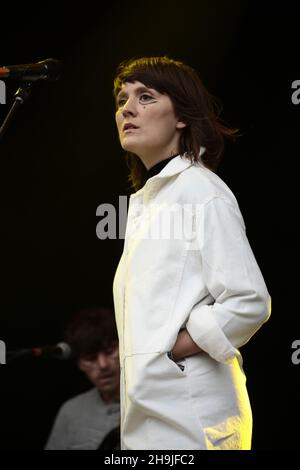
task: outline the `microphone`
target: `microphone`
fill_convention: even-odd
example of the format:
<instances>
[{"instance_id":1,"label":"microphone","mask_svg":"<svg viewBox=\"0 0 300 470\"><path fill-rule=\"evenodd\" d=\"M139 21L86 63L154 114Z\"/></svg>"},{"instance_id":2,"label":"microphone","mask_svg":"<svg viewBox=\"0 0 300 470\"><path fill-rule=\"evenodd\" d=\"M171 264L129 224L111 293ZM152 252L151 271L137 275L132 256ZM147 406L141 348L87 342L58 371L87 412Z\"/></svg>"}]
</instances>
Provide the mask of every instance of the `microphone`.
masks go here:
<instances>
[{"instance_id":1,"label":"microphone","mask_svg":"<svg viewBox=\"0 0 300 470\"><path fill-rule=\"evenodd\" d=\"M8 78L19 79L26 81L49 80L56 80L60 77L60 73L62 69L62 62L55 59L50 58L36 63L31 64L11 65L0 67L0 79L4 78Z\"/></svg>"},{"instance_id":2,"label":"microphone","mask_svg":"<svg viewBox=\"0 0 300 470\"><path fill-rule=\"evenodd\" d=\"M72 354L71 346L64 342L60 342L55 345L45 346L28 349L23 349L15 351L7 351L7 355L8 359L13 359L26 356L46 358L52 358L66 360L70 358Z\"/></svg>"},{"instance_id":3,"label":"microphone","mask_svg":"<svg viewBox=\"0 0 300 470\"><path fill-rule=\"evenodd\" d=\"M67 343L63 342L60 342L55 345L51 346L46 346L33 348L30 350L33 356L36 357L51 357L61 359L69 359L72 353L71 347Z\"/></svg>"}]
</instances>

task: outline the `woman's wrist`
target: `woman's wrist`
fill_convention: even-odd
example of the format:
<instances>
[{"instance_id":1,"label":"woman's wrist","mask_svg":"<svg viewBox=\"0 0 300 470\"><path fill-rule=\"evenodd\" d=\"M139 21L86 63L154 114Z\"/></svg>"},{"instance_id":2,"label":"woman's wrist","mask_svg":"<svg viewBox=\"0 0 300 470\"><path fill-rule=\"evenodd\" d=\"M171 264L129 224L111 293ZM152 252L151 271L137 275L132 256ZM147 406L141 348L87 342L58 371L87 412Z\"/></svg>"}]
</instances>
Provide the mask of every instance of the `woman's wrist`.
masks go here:
<instances>
[{"instance_id":1,"label":"woman's wrist","mask_svg":"<svg viewBox=\"0 0 300 470\"><path fill-rule=\"evenodd\" d=\"M173 348L170 352L173 360L177 362L189 356L197 354L201 352L201 348L194 342L186 329L182 329L179 333L175 344Z\"/></svg>"}]
</instances>

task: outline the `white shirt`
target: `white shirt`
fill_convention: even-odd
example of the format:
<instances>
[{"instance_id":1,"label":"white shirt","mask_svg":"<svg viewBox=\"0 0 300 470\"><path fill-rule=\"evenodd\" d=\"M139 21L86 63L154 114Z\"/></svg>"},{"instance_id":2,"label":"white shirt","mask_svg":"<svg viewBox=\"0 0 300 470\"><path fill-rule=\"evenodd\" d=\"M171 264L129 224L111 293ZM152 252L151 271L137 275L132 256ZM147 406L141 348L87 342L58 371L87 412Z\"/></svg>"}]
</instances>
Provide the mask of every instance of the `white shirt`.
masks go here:
<instances>
[{"instance_id":1,"label":"white shirt","mask_svg":"<svg viewBox=\"0 0 300 470\"><path fill-rule=\"evenodd\" d=\"M177 156L170 161L159 174L150 178L142 188L130 197L124 250L116 272L113 286L116 318L120 343L121 381L121 432L123 449L247 449L251 447L252 416L246 387L241 355L238 348L245 344L268 318L271 311L271 299L245 233L245 225L235 197L224 181L202 164L193 164L184 156ZM186 328L193 339L204 352L181 360L184 371L168 357L167 352L171 350L181 328Z\"/></svg>"}]
</instances>

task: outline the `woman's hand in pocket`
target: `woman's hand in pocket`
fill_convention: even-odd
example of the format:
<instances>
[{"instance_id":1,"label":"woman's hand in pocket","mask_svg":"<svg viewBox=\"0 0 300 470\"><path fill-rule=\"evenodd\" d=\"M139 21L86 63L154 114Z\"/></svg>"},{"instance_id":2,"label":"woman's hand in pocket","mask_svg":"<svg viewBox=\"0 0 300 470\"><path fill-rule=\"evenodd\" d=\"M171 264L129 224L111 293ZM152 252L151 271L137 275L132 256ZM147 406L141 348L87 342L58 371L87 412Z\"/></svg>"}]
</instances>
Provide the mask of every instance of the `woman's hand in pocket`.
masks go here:
<instances>
[{"instance_id":1,"label":"woman's hand in pocket","mask_svg":"<svg viewBox=\"0 0 300 470\"><path fill-rule=\"evenodd\" d=\"M179 361L184 358L192 355L197 354L202 351L200 347L194 342L186 329L184 329L179 332L176 342L172 350L172 355L175 362Z\"/></svg>"}]
</instances>

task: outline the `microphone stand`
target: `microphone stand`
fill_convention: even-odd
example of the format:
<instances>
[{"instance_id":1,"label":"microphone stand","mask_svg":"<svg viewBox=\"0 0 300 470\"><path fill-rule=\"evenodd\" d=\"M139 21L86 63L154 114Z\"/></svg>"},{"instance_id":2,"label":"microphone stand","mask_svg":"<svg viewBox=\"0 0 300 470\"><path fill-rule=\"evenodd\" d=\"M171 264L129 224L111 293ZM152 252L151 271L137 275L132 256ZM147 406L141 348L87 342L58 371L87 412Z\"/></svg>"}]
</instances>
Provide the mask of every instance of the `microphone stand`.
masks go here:
<instances>
[{"instance_id":1,"label":"microphone stand","mask_svg":"<svg viewBox=\"0 0 300 470\"><path fill-rule=\"evenodd\" d=\"M15 98L13 103L3 123L0 128L0 140L1 140L8 126L16 112L19 107L28 99L30 95L32 82L23 82L18 89L15 94Z\"/></svg>"},{"instance_id":2,"label":"microphone stand","mask_svg":"<svg viewBox=\"0 0 300 470\"><path fill-rule=\"evenodd\" d=\"M27 357L31 356L31 353L27 350L29 349L20 349L22 350L11 351L7 351L6 354L6 361L9 362L16 359Z\"/></svg>"}]
</instances>

